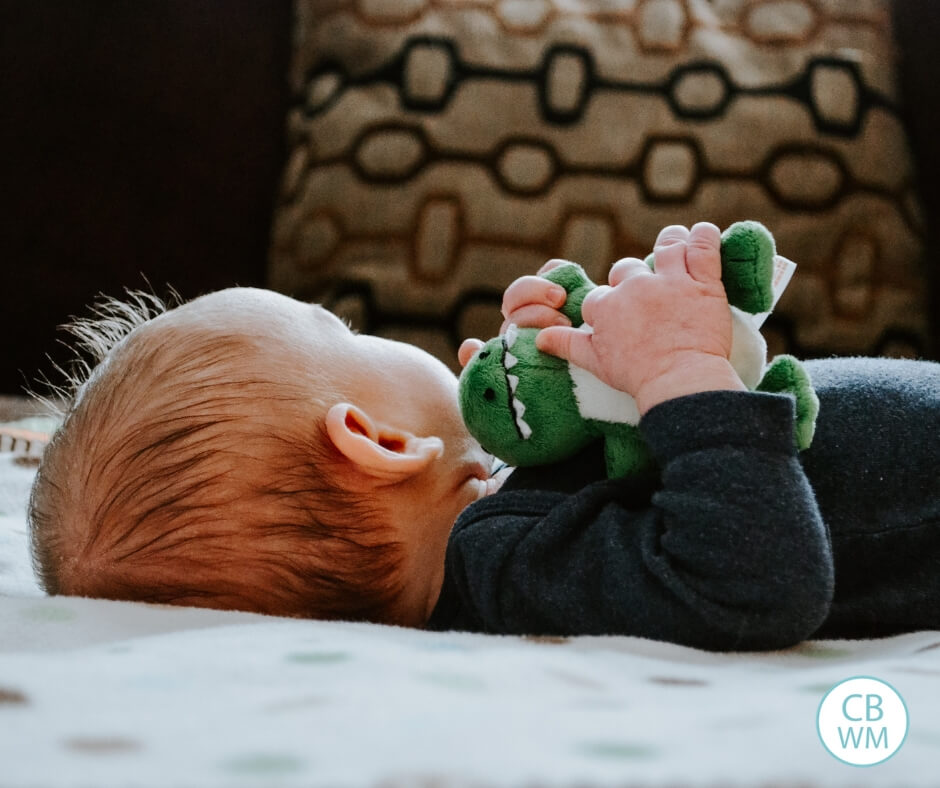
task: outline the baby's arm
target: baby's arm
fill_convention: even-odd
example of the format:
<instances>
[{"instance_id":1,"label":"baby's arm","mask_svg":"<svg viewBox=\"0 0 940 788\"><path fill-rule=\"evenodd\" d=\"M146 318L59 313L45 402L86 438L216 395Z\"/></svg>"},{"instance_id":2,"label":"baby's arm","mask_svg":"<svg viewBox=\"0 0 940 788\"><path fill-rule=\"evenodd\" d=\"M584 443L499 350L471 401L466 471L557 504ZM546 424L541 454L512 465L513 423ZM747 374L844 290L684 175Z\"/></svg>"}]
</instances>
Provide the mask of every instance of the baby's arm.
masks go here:
<instances>
[{"instance_id":1,"label":"baby's arm","mask_svg":"<svg viewBox=\"0 0 940 788\"><path fill-rule=\"evenodd\" d=\"M641 415L659 403L684 395L713 390L746 390L743 382L730 364L731 316L721 278L720 233L714 225L699 222L691 230L675 225L662 230L656 244L656 273L639 259L629 258L614 264L609 275L609 286L599 287L588 295L581 306L584 320L593 327L593 334L556 324L544 328L535 340L540 350L563 358L587 370L606 383L635 397ZM534 308L510 302L519 314L534 315Z\"/></svg>"},{"instance_id":2,"label":"baby's arm","mask_svg":"<svg viewBox=\"0 0 940 788\"><path fill-rule=\"evenodd\" d=\"M833 568L828 533L792 442L793 408L788 398L735 392L711 392L662 403L639 426L661 469L656 481L640 476L613 481L603 480L603 457L594 446L560 464L515 470L499 494L480 499L461 514L451 533L446 561L469 617L486 631L514 634L628 634L716 650L785 648L812 635L827 617L833 593Z\"/></svg>"}]
</instances>

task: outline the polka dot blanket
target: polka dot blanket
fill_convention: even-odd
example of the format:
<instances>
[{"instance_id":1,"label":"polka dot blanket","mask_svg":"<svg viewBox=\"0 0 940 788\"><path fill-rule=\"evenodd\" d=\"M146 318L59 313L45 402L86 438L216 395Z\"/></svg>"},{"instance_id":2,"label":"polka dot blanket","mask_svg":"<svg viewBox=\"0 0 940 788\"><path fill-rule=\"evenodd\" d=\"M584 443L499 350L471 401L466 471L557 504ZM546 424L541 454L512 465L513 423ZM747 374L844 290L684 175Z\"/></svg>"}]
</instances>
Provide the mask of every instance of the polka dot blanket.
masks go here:
<instances>
[{"instance_id":1,"label":"polka dot blanket","mask_svg":"<svg viewBox=\"0 0 940 788\"><path fill-rule=\"evenodd\" d=\"M290 620L247 614L41 595L28 568L24 509L35 463L0 451L0 786L153 787L294 786L627 786L936 786L940 770L940 632L922 632L876 641L814 641L780 652L717 654L629 637L534 638L431 632L357 623ZM861 676L875 677L903 698L903 724L884 693L839 690L843 681ZM879 747L894 753L871 767L852 765L859 753L880 758ZM837 757L829 749L837 729L848 748ZM824 701L844 718L838 726L822 714Z\"/></svg>"}]
</instances>

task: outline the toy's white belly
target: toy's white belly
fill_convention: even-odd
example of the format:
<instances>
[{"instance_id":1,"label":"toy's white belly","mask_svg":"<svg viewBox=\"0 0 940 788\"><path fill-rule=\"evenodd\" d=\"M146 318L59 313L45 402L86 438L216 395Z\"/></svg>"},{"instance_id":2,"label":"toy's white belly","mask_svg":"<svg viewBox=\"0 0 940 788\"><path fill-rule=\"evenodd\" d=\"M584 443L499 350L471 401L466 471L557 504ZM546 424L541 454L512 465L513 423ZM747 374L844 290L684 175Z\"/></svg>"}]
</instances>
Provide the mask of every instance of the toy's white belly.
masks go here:
<instances>
[{"instance_id":1,"label":"toy's white belly","mask_svg":"<svg viewBox=\"0 0 940 788\"><path fill-rule=\"evenodd\" d=\"M637 426L640 416L635 399L630 395L613 388L582 368L569 363L569 373L572 381L573 391L582 418ZM750 315L732 306L732 345L730 362L748 389L755 389L762 377L766 358L766 343ZM590 332L591 328L585 324L582 328Z\"/></svg>"},{"instance_id":2,"label":"toy's white belly","mask_svg":"<svg viewBox=\"0 0 940 788\"><path fill-rule=\"evenodd\" d=\"M572 380L574 395L582 418L634 425L639 423L639 413L635 399L630 395L606 384L584 369L569 363L569 373Z\"/></svg>"},{"instance_id":3,"label":"toy's white belly","mask_svg":"<svg viewBox=\"0 0 940 788\"><path fill-rule=\"evenodd\" d=\"M732 345L730 357L730 362L747 388L752 390L756 388L763 376L767 353L766 343L751 315L737 308L732 306Z\"/></svg>"}]
</instances>

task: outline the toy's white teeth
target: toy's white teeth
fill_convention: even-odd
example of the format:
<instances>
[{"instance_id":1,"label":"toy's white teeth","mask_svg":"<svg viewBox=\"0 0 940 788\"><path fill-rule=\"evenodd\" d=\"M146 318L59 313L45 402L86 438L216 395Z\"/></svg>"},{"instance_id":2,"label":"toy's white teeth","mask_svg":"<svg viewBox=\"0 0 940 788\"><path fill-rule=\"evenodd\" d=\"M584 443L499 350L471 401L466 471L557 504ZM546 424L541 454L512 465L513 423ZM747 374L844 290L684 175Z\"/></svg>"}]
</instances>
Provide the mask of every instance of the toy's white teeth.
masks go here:
<instances>
[{"instance_id":1,"label":"toy's white teeth","mask_svg":"<svg viewBox=\"0 0 940 788\"><path fill-rule=\"evenodd\" d=\"M509 352L509 348L515 343L519 336L519 332L516 324L510 324L503 336L503 364L506 375L507 384L509 391L510 402L513 412L515 424L522 439L528 439L532 434L532 429L524 420L525 405L515 396L520 380L519 376L510 374L507 372L519 363L519 359Z\"/></svg>"},{"instance_id":2,"label":"toy's white teeth","mask_svg":"<svg viewBox=\"0 0 940 788\"><path fill-rule=\"evenodd\" d=\"M532 434L532 431L528 424L523 420L523 415L526 409L524 403L517 399L513 399L512 405L514 412L516 426L517 426L523 438L526 439Z\"/></svg>"}]
</instances>

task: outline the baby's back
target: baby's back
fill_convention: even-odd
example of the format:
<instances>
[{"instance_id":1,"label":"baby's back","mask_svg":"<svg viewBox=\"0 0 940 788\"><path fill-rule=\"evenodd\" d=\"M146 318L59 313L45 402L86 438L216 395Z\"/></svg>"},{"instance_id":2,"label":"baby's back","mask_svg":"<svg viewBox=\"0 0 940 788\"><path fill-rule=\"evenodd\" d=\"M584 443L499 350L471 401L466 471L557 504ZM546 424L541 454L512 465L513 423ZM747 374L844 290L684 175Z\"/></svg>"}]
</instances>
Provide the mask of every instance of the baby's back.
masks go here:
<instances>
[{"instance_id":1,"label":"baby's back","mask_svg":"<svg viewBox=\"0 0 940 788\"><path fill-rule=\"evenodd\" d=\"M930 587L936 600L940 591L940 364L905 360L847 358L806 362L821 404L813 446L802 454L803 464L817 496L818 505L831 534L836 567L836 597L832 614L819 635L862 636L878 622L930 615L919 626L940 626L940 611L927 612Z\"/></svg>"}]
</instances>

